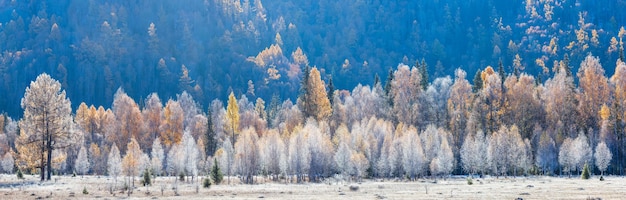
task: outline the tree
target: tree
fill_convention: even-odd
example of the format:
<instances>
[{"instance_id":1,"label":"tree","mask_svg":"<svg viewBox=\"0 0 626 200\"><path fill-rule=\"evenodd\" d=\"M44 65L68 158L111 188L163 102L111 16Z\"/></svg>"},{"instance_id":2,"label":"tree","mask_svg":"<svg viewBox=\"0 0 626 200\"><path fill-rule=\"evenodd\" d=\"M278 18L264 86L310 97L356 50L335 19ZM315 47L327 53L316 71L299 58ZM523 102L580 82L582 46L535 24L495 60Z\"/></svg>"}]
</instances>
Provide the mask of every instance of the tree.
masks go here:
<instances>
[{"instance_id":1,"label":"tree","mask_svg":"<svg viewBox=\"0 0 626 200\"><path fill-rule=\"evenodd\" d=\"M127 151L125 155L122 160L122 170L123 174L127 176L128 181L132 183L132 187L134 187L134 178L140 175L141 172L140 169L143 164L142 161L142 152L140 148L139 143L132 137L131 140L127 145ZM130 180L132 176L132 181Z\"/></svg>"},{"instance_id":2,"label":"tree","mask_svg":"<svg viewBox=\"0 0 626 200\"><path fill-rule=\"evenodd\" d=\"M603 173L607 168L612 158L612 154L610 150L604 142L600 142L596 147L594 156L596 160L596 165L601 172L601 176Z\"/></svg>"},{"instance_id":3,"label":"tree","mask_svg":"<svg viewBox=\"0 0 626 200\"><path fill-rule=\"evenodd\" d=\"M324 81L321 80L320 73L316 67L313 67L310 71L309 77L307 78L306 87L306 93L299 101L299 106L303 106L302 110L305 118L312 117L318 120L325 120L331 115L332 111L329 98L326 91Z\"/></svg>"},{"instance_id":4,"label":"tree","mask_svg":"<svg viewBox=\"0 0 626 200\"><path fill-rule=\"evenodd\" d=\"M213 166L211 170L210 175L211 178L215 184L219 184L221 183L223 179L223 175L219 166L219 164L216 157L215 159L214 157L214 161Z\"/></svg>"},{"instance_id":5,"label":"tree","mask_svg":"<svg viewBox=\"0 0 626 200\"><path fill-rule=\"evenodd\" d=\"M466 134L464 130L467 126L467 122L469 118L471 111L472 92L470 83L466 79L466 72L458 68L455 72L455 78L454 83L451 87L450 92L450 96L447 102L447 107L450 118L448 125L452 134L452 147L454 150L453 152L457 153L457 157L464 139L466 138Z\"/></svg>"},{"instance_id":6,"label":"tree","mask_svg":"<svg viewBox=\"0 0 626 200\"><path fill-rule=\"evenodd\" d=\"M436 159L435 157L431 163L431 172L433 175L444 174L442 175L447 175L451 173L453 169L454 165L454 158L453 153L448 143L446 137L442 138L441 146L438 153ZM434 162L437 167L436 168L434 170L432 166Z\"/></svg>"},{"instance_id":7,"label":"tree","mask_svg":"<svg viewBox=\"0 0 626 200\"><path fill-rule=\"evenodd\" d=\"M166 104L163 114L164 116L164 120L161 126L161 134L160 139L161 137L163 143L166 147L170 147L181 142L184 128L183 126L184 120L184 112L179 102L170 99Z\"/></svg>"},{"instance_id":8,"label":"tree","mask_svg":"<svg viewBox=\"0 0 626 200\"><path fill-rule=\"evenodd\" d=\"M185 175L190 176L192 176L192 181L194 177L198 175L198 169L197 165L199 158L199 154L197 145L195 141L189 132L190 131L184 131L181 150L182 150L183 159L183 163Z\"/></svg>"},{"instance_id":9,"label":"tree","mask_svg":"<svg viewBox=\"0 0 626 200\"><path fill-rule=\"evenodd\" d=\"M114 143L113 142L111 149L108 156L107 169L109 176L113 176L114 180L121 174L122 170L122 162L119 150L116 144Z\"/></svg>"},{"instance_id":10,"label":"tree","mask_svg":"<svg viewBox=\"0 0 626 200\"><path fill-rule=\"evenodd\" d=\"M263 149L261 157L262 164L267 172L268 175L272 176L275 181L279 178L279 175L285 175L286 171L287 160L286 155L286 149L285 144L279 134L277 130L271 128L264 137L260 139L259 146L260 149Z\"/></svg>"},{"instance_id":11,"label":"tree","mask_svg":"<svg viewBox=\"0 0 626 200\"><path fill-rule=\"evenodd\" d=\"M2 167L3 171L9 174L13 173L14 165L14 159L12 153L13 152L7 152L2 158L0 164Z\"/></svg>"},{"instance_id":12,"label":"tree","mask_svg":"<svg viewBox=\"0 0 626 200\"><path fill-rule=\"evenodd\" d=\"M581 127L590 127L597 131L600 122L599 117L597 114L603 104L607 104L609 99L609 94L608 79L604 74L604 70L600 63L599 58L588 55L582 63L577 74L579 81L579 90L581 91L578 96L578 110L580 118L579 122Z\"/></svg>"},{"instance_id":13,"label":"tree","mask_svg":"<svg viewBox=\"0 0 626 200\"><path fill-rule=\"evenodd\" d=\"M521 163L525 160L526 152L526 146L519 133L518 127L514 125L509 128L503 126L496 132L492 135L489 141L488 153L493 172L496 174L506 175L512 169L515 176L516 174L515 170L519 167L522 167Z\"/></svg>"},{"instance_id":14,"label":"tree","mask_svg":"<svg viewBox=\"0 0 626 200\"><path fill-rule=\"evenodd\" d=\"M84 145L82 145L78 154L78 156L75 163L75 167L76 173L81 174L79 175L84 175L88 173L90 165L89 160L87 153L87 151Z\"/></svg>"},{"instance_id":15,"label":"tree","mask_svg":"<svg viewBox=\"0 0 626 200\"><path fill-rule=\"evenodd\" d=\"M152 145L151 156L151 163L152 171L153 175L157 176L162 174L163 170L163 162L165 158L164 151L159 137L156 137Z\"/></svg>"},{"instance_id":16,"label":"tree","mask_svg":"<svg viewBox=\"0 0 626 200\"><path fill-rule=\"evenodd\" d=\"M535 163L544 173L554 171L558 165L557 161L558 151L556 144L552 137L546 132L542 132L541 134L539 143L537 149L536 147Z\"/></svg>"},{"instance_id":17,"label":"tree","mask_svg":"<svg viewBox=\"0 0 626 200\"><path fill-rule=\"evenodd\" d=\"M350 163L351 151L347 144L345 142L341 142L334 156L334 160L337 167L337 169L342 175L346 176L350 174L350 168L351 170Z\"/></svg>"},{"instance_id":18,"label":"tree","mask_svg":"<svg viewBox=\"0 0 626 200\"><path fill-rule=\"evenodd\" d=\"M204 138L205 146L205 155L214 155L214 154L217 149L217 136L213 121L212 113L212 109L208 108L207 118L207 127Z\"/></svg>"},{"instance_id":19,"label":"tree","mask_svg":"<svg viewBox=\"0 0 626 200\"><path fill-rule=\"evenodd\" d=\"M253 177L256 173L258 169L258 155L259 151L258 142L258 137L253 127L243 130L235 143L235 160L237 171L242 177L244 183L250 184L254 183Z\"/></svg>"},{"instance_id":20,"label":"tree","mask_svg":"<svg viewBox=\"0 0 626 200\"><path fill-rule=\"evenodd\" d=\"M574 155L572 154L573 144L573 140L569 137L565 139L561 145L559 152L558 159L559 164L563 167L563 171L568 172L568 175L571 175L571 171L575 169L576 165Z\"/></svg>"},{"instance_id":21,"label":"tree","mask_svg":"<svg viewBox=\"0 0 626 200\"><path fill-rule=\"evenodd\" d=\"M304 181L305 174L308 174L311 158L309 150L310 150L308 141L307 143L306 133L300 130L296 130L291 135L289 142L289 154L288 158L289 164L289 175L293 176L295 175L298 183Z\"/></svg>"},{"instance_id":22,"label":"tree","mask_svg":"<svg viewBox=\"0 0 626 200\"><path fill-rule=\"evenodd\" d=\"M144 124L146 128L145 130L147 135L146 139L150 139L153 140L160 136L161 134L160 128L163 121L163 112L162 114L163 107L162 103L157 93L153 93L148 96L142 111L143 119L145 120Z\"/></svg>"},{"instance_id":23,"label":"tree","mask_svg":"<svg viewBox=\"0 0 626 200\"><path fill-rule=\"evenodd\" d=\"M418 69L414 67L410 69L407 65L400 64L397 70L394 74L394 78L392 82L393 110L393 112L397 120L406 124L413 125L417 125L418 123L421 110L420 111L419 97L422 92L422 88L420 84L421 76Z\"/></svg>"},{"instance_id":24,"label":"tree","mask_svg":"<svg viewBox=\"0 0 626 200\"><path fill-rule=\"evenodd\" d=\"M484 153L488 151L488 144L489 140L482 131L479 131L474 134L468 134L461 148L460 157L463 170L470 174L475 174L479 172L483 173L488 166L488 155Z\"/></svg>"},{"instance_id":25,"label":"tree","mask_svg":"<svg viewBox=\"0 0 626 200\"><path fill-rule=\"evenodd\" d=\"M228 123L231 134L232 135L231 140L235 141L235 134L238 133L239 129L239 119L240 121L239 112L239 108L237 103L237 99L235 97L233 92L231 92L228 99L228 103L226 112L226 116L229 123Z\"/></svg>"},{"instance_id":26,"label":"tree","mask_svg":"<svg viewBox=\"0 0 626 200\"><path fill-rule=\"evenodd\" d=\"M115 116L116 121L115 125L116 129L115 133L110 135L112 142L120 144L126 144L130 142L131 138L135 138L142 142L142 146L146 146L150 145L150 139L144 138L145 135L141 135L143 127L143 117L136 102L130 97L120 88L115 94L112 109ZM120 150L122 154L127 151L126 146L122 146Z\"/></svg>"},{"instance_id":27,"label":"tree","mask_svg":"<svg viewBox=\"0 0 626 200\"><path fill-rule=\"evenodd\" d=\"M17 143L18 150L28 150L26 151L20 151L20 154L29 154L27 156L35 158L39 155L39 163L35 165L40 168L41 178L41 182L45 179L50 180L52 165L52 153L54 149L61 149L74 144L77 139L77 134L70 130L72 122L70 101L66 96L65 91L61 90L61 84L45 73L38 76L35 81L30 83L30 86L26 88L24 96L21 101L21 106L24 110L23 118L20 122L20 128L22 132ZM48 174L44 178L44 173Z\"/></svg>"},{"instance_id":28,"label":"tree","mask_svg":"<svg viewBox=\"0 0 626 200\"><path fill-rule=\"evenodd\" d=\"M423 173L425 165L429 160L426 158L422 148L422 142L414 127L411 127L403 133L403 138L399 141L402 141L402 156L403 154L402 163L403 167L409 177L413 180L419 175Z\"/></svg>"}]
</instances>

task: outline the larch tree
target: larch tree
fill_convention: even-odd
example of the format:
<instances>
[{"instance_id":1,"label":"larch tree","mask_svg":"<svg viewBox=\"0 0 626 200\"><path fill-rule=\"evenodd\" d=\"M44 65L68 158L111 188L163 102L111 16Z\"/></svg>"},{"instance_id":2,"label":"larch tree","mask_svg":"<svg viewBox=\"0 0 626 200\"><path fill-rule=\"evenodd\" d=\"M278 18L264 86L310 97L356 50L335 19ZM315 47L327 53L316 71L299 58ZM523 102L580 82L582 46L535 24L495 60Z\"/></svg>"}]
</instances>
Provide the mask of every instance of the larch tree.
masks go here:
<instances>
[{"instance_id":1,"label":"larch tree","mask_svg":"<svg viewBox=\"0 0 626 200\"><path fill-rule=\"evenodd\" d=\"M120 174L121 176L122 170L122 162L119 149L115 143L113 143L110 151L108 156L107 167L107 171L109 176L113 176L113 177L115 181Z\"/></svg>"},{"instance_id":2,"label":"larch tree","mask_svg":"<svg viewBox=\"0 0 626 200\"><path fill-rule=\"evenodd\" d=\"M451 86L449 99L447 101L447 107L450 118L448 126L452 134L453 141L451 141L453 145L452 147L457 154L455 157L459 157L458 151L459 152L462 144L464 144L463 138L464 140L466 137L466 133L464 130L467 124L471 111L472 91L471 86L469 82L466 78L466 72L461 69L455 69L455 79L453 85Z\"/></svg>"},{"instance_id":3,"label":"larch tree","mask_svg":"<svg viewBox=\"0 0 626 200\"><path fill-rule=\"evenodd\" d=\"M448 175L452 172L454 165L454 158L452 150L446 138L442 138L442 139L440 148L436 158L435 157L431 163L431 173L434 175ZM437 166L435 170L434 170L432 166L433 164Z\"/></svg>"},{"instance_id":4,"label":"larch tree","mask_svg":"<svg viewBox=\"0 0 626 200\"><path fill-rule=\"evenodd\" d=\"M417 125L420 114L419 101L419 97L422 91L420 83L421 81L421 76L418 69L414 67L410 69L408 65L400 64L394 74L391 86L391 90L393 98L393 111L395 118L400 122L411 125Z\"/></svg>"},{"instance_id":5,"label":"larch tree","mask_svg":"<svg viewBox=\"0 0 626 200\"><path fill-rule=\"evenodd\" d=\"M162 112L163 108L163 105L157 93L151 93L146 99L145 104L143 108L142 113L144 121L146 135L147 135L146 139L154 140L161 135L160 132L160 127L163 120L163 116Z\"/></svg>"},{"instance_id":6,"label":"larch tree","mask_svg":"<svg viewBox=\"0 0 626 200\"><path fill-rule=\"evenodd\" d=\"M581 127L590 127L597 131L600 122L599 117L597 114L603 104L607 104L609 99L609 92L608 79L604 74L604 70L600 63L599 58L588 55L582 63L577 74L579 81L579 88L580 92L578 95L578 110L580 118L579 122Z\"/></svg>"},{"instance_id":7,"label":"larch tree","mask_svg":"<svg viewBox=\"0 0 626 200\"><path fill-rule=\"evenodd\" d=\"M152 174L155 176L160 176L163 172L163 162L165 158L165 156L163 148L159 137L156 137L152 145L151 156L151 160Z\"/></svg>"},{"instance_id":8,"label":"larch tree","mask_svg":"<svg viewBox=\"0 0 626 200\"><path fill-rule=\"evenodd\" d=\"M322 132L322 128L326 125L322 122L318 125L315 120L309 119L302 130L308 137L307 138L310 156L309 171L308 170L309 181L313 182L317 182L321 181L322 177L330 176L333 164L333 151L334 147L332 142L330 138L330 134Z\"/></svg>"},{"instance_id":9,"label":"larch tree","mask_svg":"<svg viewBox=\"0 0 626 200\"><path fill-rule=\"evenodd\" d=\"M122 171L125 176L127 176L130 185L132 183L132 187L134 187L134 178L140 175L141 171L140 170L143 164L142 161L143 161L142 156L143 152L140 148L139 143L132 137L130 141L127 145L127 151L122 160Z\"/></svg>"},{"instance_id":10,"label":"larch tree","mask_svg":"<svg viewBox=\"0 0 626 200\"><path fill-rule=\"evenodd\" d=\"M226 138L223 143L221 148L217 150L214 157L219 157L220 162L219 163L224 166L219 167L224 170L225 170L227 176L228 182L229 185L230 183L230 175L231 177L233 171L234 159L235 151L231 142L229 138Z\"/></svg>"},{"instance_id":11,"label":"larch tree","mask_svg":"<svg viewBox=\"0 0 626 200\"><path fill-rule=\"evenodd\" d=\"M526 156L525 145L524 141L522 140L517 127L514 125L509 128L505 127L507 126L503 126L496 132L494 132L490 139L489 144L488 150L489 160L494 174L506 175L509 171L513 171L515 176L515 171L520 165L520 161L523 161L523 157Z\"/></svg>"},{"instance_id":12,"label":"larch tree","mask_svg":"<svg viewBox=\"0 0 626 200\"><path fill-rule=\"evenodd\" d=\"M538 95L535 88L535 79L531 76L523 73L518 76L509 76L504 81L505 91L504 96L505 100L505 104L503 120L505 124L515 124L519 127L522 138L530 138L535 124L536 122L540 121L545 114Z\"/></svg>"},{"instance_id":13,"label":"larch tree","mask_svg":"<svg viewBox=\"0 0 626 200\"><path fill-rule=\"evenodd\" d=\"M546 114L546 120L549 130L554 130L560 128L555 126L561 123L565 130L556 130L560 138L554 138L558 145L566 138L563 136L565 132L569 131L569 128L576 124L576 118L571 116L577 116L577 110L576 108L577 104L574 81L572 77L567 75L567 71L564 66L558 66L559 70L556 71L554 77L548 80L544 84L545 88L541 93L541 98Z\"/></svg>"},{"instance_id":14,"label":"larch tree","mask_svg":"<svg viewBox=\"0 0 626 200\"><path fill-rule=\"evenodd\" d=\"M488 165L488 155L484 152L488 152L488 140L485 135L482 131L475 132L477 133L467 135L461 148L460 157L463 170L469 174L484 173Z\"/></svg>"},{"instance_id":15,"label":"larch tree","mask_svg":"<svg viewBox=\"0 0 626 200\"><path fill-rule=\"evenodd\" d=\"M481 116L485 122L484 123L485 128L488 133L495 132L499 126L502 122L501 120L502 114L501 110L503 107L503 97L504 95L502 85L502 81L499 76L489 65L481 74L482 81L483 87L480 94L481 102L482 100L481 108L473 108L476 109L482 109L485 114L484 116Z\"/></svg>"},{"instance_id":16,"label":"larch tree","mask_svg":"<svg viewBox=\"0 0 626 200\"><path fill-rule=\"evenodd\" d=\"M61 88L61 84L45 73L38 76L26 89L24 96L21 101L21 106L24 110L23 118L20 122L20 127L21 133L16 146L20 153L33 158L38 158L39 160L36 166L41 169L41 181L50 180L52 165L52 153L54 149L61 149L69 146L75 143L77 139L77 134L70 130L72 124L71 107L70 100L66 97L66 93ZM45 172L47 176L44 176Z\"/></svg>"},{"instance_id":17,"label":"larch tree","mask_svg":"<svg viewBox=\"0 0 626 200\"><path fill-rule=\"evenodd\" d=\"M163 114L164 116L164 120L161 126L161 134L160 138L161 138L164 145L169 148L170 147L181 142L184 128L183 127L184 117L184 113L182 108L178 102L170 99L166 104Z\"/></svg>"},{"instance_id":18,"label":"larch tree","mask_svg":"<svg viewBox=\"0 0 626 200\"><path fill-rule=\"evenodd\" d=\"M89 157L88 159L87 151L84 145L82 145L79 151L77 159L76 159L74 168L75 168L77 174L82 175L84 175L88 173L90 166Z\"/></svg>"},{"instance_id":19,"label":"larch tree","mask_svg":"<svg viewBox=\"0 0 626 200\"><path fill-rule=\"evenodd\" d=\"M237 169L238 174L242 176L242 181L247 184L253 184L254 182L253 178L258 170L259 162L259 156L258 137L254 128L247 128L242 131L239 135L235 144L235 165Z\"/></svg>"},{"instance_id":20,"label":"larch tree","mask_svg":"<svg viewBox=\"0 0 626 200\"><path fill-rule=\"evenodd\" d=\"M150 144L148 139L144 139L142 134L143 124L143 117L136 102L130 97L120 88L115 94L115 95L112 107L113 112L116 118L115 126L117 127L115 134L112 135L113 142L120 144L128 144L133 137L139 139L143 143L147 143L143 146ZM123 153L127 152L126 146L122 146L119 150Z\"/></svg>"},{"instance_id":21,"label":"larch tree","mask_svg":"<svg viewBox=\"0 0 626 200\"><path fill-rule=\"evenodd\" d=\"M324 82L321 78L320 73L316 67L313 67L310 72L309 83L308 81L309 87L309 93L307 96L309 97L308 101L311 101L307 104L310 106L310 109L306 109L311 113L304 113L308 116L313 117L319 121L327 119L331 115L332 111L329 99L327 95Z\"/></svg>"},{"instance_id":22,"label":"larch tree","mask_svg":"<svg viewBox=\"0 0 626 200\"><path fill-rule=\"evenodd\" d=\"M226 118L228 122L227 124L229 132L231 132L231 140L233 141L235 140L235 136L239 131L239 119L240 121L239 107L237 103L237 99L235 97L233 92L231 92L228 98L228 103L226 111Z\"/></svg>"},{"instance_id":23,"label":"larch tree","mask_svg":"<svg viewBox=\"0 0 626 200\"><path fill-rule=\"evenodd\" d=\"M262 150L261 159L264 167L268 174L276 181L280 175L286 175L286 164L287 166L286 154L287 150L284 142L276 129L270 129L265 136L260 139L259 146Z\"/></svg>"}]
</instances>

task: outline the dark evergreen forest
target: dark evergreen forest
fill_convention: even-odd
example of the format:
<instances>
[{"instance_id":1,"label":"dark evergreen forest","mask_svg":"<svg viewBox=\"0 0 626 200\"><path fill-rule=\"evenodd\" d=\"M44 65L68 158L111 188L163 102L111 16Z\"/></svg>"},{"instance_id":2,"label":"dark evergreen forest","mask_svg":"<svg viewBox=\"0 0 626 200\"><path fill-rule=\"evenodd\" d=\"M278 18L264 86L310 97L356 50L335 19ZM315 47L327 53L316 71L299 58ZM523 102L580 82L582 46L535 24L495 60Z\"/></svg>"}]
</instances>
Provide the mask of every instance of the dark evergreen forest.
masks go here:
<instances>
[{"instance_id":1,"label":"dark evergreen forest","mask_svg":"<svg viewBox=\"0 0 626 200\"><path fill-rule=\"evenodd\" d=\"M501 61L507 74L518 70L545 80L553 75L553 63L568 56L574 72L588 53L598 56L607 73L613 75L614 65L620 51L616 47L624 36L618 32L626 22L625 12L626 0L551 0L505 1L486 0L412 1L390 1L368 0L344 1L322 0L318 1L200 0L169 1L163 0L13 1L0 0L0 110L18 118L22 115L20 100L27 85L44 71L61 82L76 109L79 101L97 105L111 105L116 90L120 87L139 103L155 90L165 100L187 90L205 109L214 98L225 100L231 90L238 96L244 94L254 100L257 96L268 100L275 93L284 99L297 97L303 65L317 66L326 82L332 77L335 88L351 90L359 83L372 85L376 73L384 81L389 70L403 63L411 65L424 59L430 77L453 75L455 68L461 68L471 74L489 65L496 66Z\"/></svg>"}]
</instances>

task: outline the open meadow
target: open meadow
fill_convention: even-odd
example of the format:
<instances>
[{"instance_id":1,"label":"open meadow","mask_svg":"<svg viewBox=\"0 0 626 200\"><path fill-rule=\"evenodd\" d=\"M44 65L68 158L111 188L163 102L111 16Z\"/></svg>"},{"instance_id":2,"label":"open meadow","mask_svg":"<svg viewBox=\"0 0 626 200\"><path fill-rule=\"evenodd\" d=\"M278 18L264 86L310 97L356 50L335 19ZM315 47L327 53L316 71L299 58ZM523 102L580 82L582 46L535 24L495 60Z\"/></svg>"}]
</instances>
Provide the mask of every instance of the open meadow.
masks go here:
<instances>
[{"instance_id":1,"label":"open meadow","mask_svg":"<svg viewBox=\"0 0 626 200\"><path fill-rule=\"evenodd\" d=\"M155 199L309 199L517 199L623 199L626 195L624 188L626 184L626 178L608 176L605 181L599 181L597 175L588 180L582 180L577 177L568 178L550 177L541 176L537 177L495 178L474 179L472 185L468 185L468 181L462 177L456 177L443 180L422 179L412 182L385 180L366 180L360 183L352 183L328 181L324 183L287 184L271 182L252 185L240 184L233 180L232 184L213 185L208 189L203 187L199 184L178 182L178 195L174 190L174 177L160 177L155 180L152 186L147 187L141 186L139 179L135 179L135 189L130 196L121 190L123 186L123 178L118 178L116 187L110 191L113 180L107 177L85 176L72 177L68 176L56 177L51 181L40 184L36 176L26 175L24 180L19 180L14 176L2 175L0 179L0 199ZM89 194L82 194L84 188Z\"/></svg>"}]
</instances>

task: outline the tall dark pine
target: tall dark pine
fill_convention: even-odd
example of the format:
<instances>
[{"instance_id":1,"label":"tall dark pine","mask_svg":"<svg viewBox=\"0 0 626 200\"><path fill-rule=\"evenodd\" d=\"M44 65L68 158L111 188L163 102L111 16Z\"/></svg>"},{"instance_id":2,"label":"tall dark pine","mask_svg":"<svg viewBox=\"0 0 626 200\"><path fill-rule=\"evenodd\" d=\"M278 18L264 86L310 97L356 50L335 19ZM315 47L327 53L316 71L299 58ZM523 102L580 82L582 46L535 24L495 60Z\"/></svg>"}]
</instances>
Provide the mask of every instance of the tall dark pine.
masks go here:
<instances>
[{"instance_id":1,"label":"tall dark pine","mask_svg":"<svg viewBox=\"0 0 626 200\"><path fill-rule=\"evenodd\" d=\"M373 87L376 87L379 83L380 85L380 78L377 72L376 74L375 72L374 81Z\"/></svg>"},{"instance_id":2,"label":"tall dark pine","mask_svg":"<svg viewBox=\"0 0 626 200\"><path fill-rule=\"evenodd\" d=\"M216 135L213 122L212 115L212 111L209 107L207 115L207 128L205 138L206 136L205 143L205 147L206 145L205 151L206 155L214 155L215 152L217 148L217 144Z\"/></svg>"},{"instance_id":3,"label":"tall dark pine","mask_svg":"<svg viewBox=\"0 0 626 200\"><path fill-rule=\"evenodd\" d=\"M479 70L478 70L475 75L473 81L472 91L475 93L476 93L482 89L483 85L483 83L481 75L481 71Z\"/></svg>"},{"instance_id":4,"label":"tall dark pine","mask_svg":"<svg viewBox=\"0 0 626 200\"><path fill-rule=\"evenodd\" d=\"M562 61L568 77L572 77L572 72L569 64L570 62L568 54L566 53L564 56L564 57Z\"/></svg>"},{"instance_id":5,"label":"tall dark pine","mask_svg":"<svg viewBox=\"0 0 626 200\"><path fill-rule=\"evenodd\" d=\"M299 100L302 105L300 108L303 114L305 119L309 117L310 112L309 108L311 107L309 106L310 100L308 94L310 89L309 86L310 67L308 65L304 67L303 76L301 82L301 86L300 91Z\"/></svg>"},{"instance_id":6,"label":"tall dark pine","mask_svg":"<svg viewBox=\"0 0 626 200\"><path fill-rule=\"evenodd\" d=\"M392 86L393 85L391 85L394 78L394 76L393 69L389 69L389 71L386 82L384 88L385 95L387 99L390 106L393 106L393 96L391 92Z\"/></svg>"},{"instance_id":7,"label":"tall dark pine","mask_svg":"<svg viewBox=\"0 0 626 200\"><path fill-rule=\"evenodd\" d=\"M329 99L331 107L332 106L334 102L333 101L334 97L333 99L334 90L335 90L333 82L332 76L333 75L329 76L328 88L327 95L328 100Z\"/></svg>"},{"instance_id":8,"label":"tall dark pine","mask_svg":"<svg viewBox=\"0 0 626 200\"><path fill-rule=\"evenodd\" d=\"M501 58L498 63L498 73L502 81L502 86L504 85L504 81L506 77L505 72Z\"/></svg>"},{"instance_id":9,"label":"tall dark pine","mask_svg":"<svg viewBox=\"0 0 626 200\"><path fill-rule=\"evenodd\" d=\"M420 83L422 87L423 90L426 90L428 86L429 82L428 71L428 66L424 58L423 60L422 58L421 63L422 64L418 64L421 77L421 81Z\"/></svg>"},{"instance_id":10,"label":"tall dark pine","mask_svg":"<svg viewBox=\"0 0 626 200\"><path fill-rule=\"evenodd\" d=\"M267 121L269 126L271 127L275 127L275 124L273 124L274 120L276 117L278 113L280 104L280 97L278 93L274 93L272 96L270 103L267 109L268 120Z\"/></svg>"}]
</instances>

